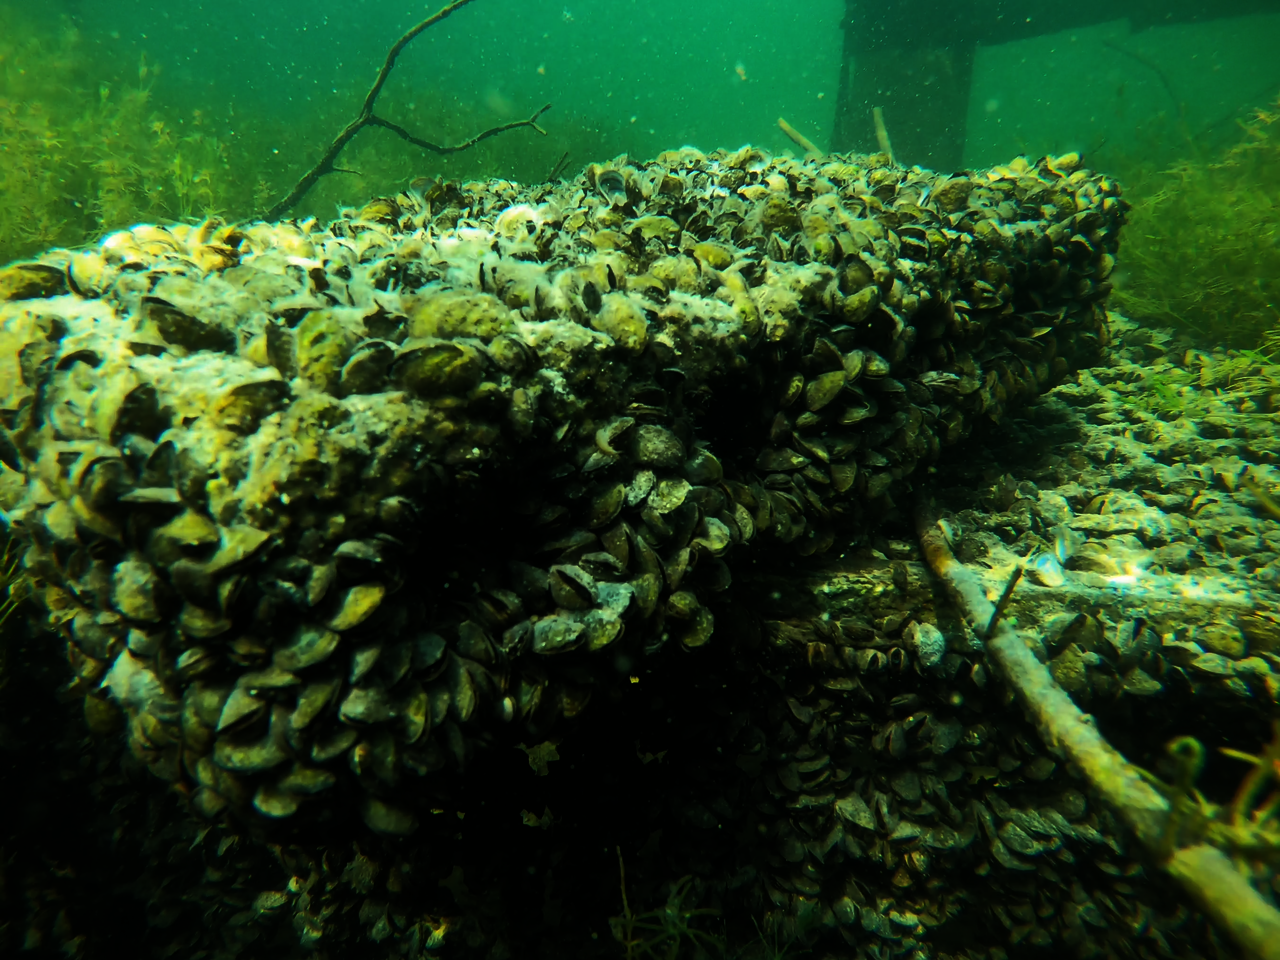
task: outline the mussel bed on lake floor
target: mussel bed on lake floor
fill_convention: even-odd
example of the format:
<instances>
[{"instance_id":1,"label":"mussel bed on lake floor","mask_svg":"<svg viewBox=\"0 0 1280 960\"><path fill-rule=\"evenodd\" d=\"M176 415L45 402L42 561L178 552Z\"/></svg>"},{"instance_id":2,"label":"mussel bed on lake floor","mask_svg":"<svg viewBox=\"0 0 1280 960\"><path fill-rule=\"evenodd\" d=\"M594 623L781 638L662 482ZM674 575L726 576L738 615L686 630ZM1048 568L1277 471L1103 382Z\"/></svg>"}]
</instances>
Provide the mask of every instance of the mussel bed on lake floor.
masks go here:
<instances>
[{"instance_id":1,"label":"mussel bed on lake floor","mask_svg":"<svg viewBox=\"0 0 1280 960\"><path fill-rule=\"evenodd\" d=\"M1113 321L1124 341L1103 367L1107 293L1125 207L1115 183L1066 156L952 176L893 167L885 157L773 158L747 147L733 154L677 150L642 165L619 160L554 185L438 184L350 211L333 223L149 225L0 270L0 494L54 632L14 641L1 702L11 815L3 868L6 943L87 956L139 950L179 957L634 956L667 932L708 949L974 957L1049 950L1088 955L1216 955L1216 936L1128 847L1122 830L1043 749L923 570L906 517L914 497L937 494L955 550L999 587L1020 559L1029 569L1009 608L1067 687L1135 762L1155 768L1170 735L1255 748L1275 699L1274 520L1257 512L1271 477L1275 429L1264 372L1255 395L1207 393L1237 359L1164 351L1160 337ZM1205 782L1237 779L1216 759Z\"/></svg>"},{"instance_id":2,"label":"mussel bed on lake floor","mask_svg":"<svg viewBox=\"0 0 1280 960\"><path fill-rule=\"evenodd\" d=\"M4 873L7 942L95 957L139 950L174 956L282 956L297 948L290 904L320 892L333 907L327 956L415 955L446 922L440 956L622 956L609 922L622 915L617 851L623 855L632 912L660 909L681 876L684 908L716 908L686 923L754 956L777 944L829 954L983 957L1034 955L1066 949L1076 956L1232 956L1232 951L1129 846L1122 830L1045 751L968 640L922 563L907 518L890 515L878 535L844 551L738 576L716 639L743 655L671 648L562 733L553 753L532 758L511 743L475 756L455 805L438 813L425 848L372 836L333 848L320 833L274 847L193 821L118 744L85 741L81 721L50 696L65 669L37 638L10 654L3 710L8 813ZM1275 580L1280 529L1247 490L1273 480L1274 423L1245 392L1214 391L1215 370L1238 360L1198 353L1113 318L1119 342L1113 361L1061 387L940 463L931 481L960 557L1002 584L1015 555L1034 561L1008 610L1029 637L1037 637L1058 678L1133 762L1160 771L1165 742L1179 734L1251 751L1267 739L1280 673ZM1173 372L1194 421L1153 411L1144 391ZM1213 752L1200 787L1225 802L1242 771ZM947 639L941 648L927 626L937 623Z\"/></svg>"}]
</instances>

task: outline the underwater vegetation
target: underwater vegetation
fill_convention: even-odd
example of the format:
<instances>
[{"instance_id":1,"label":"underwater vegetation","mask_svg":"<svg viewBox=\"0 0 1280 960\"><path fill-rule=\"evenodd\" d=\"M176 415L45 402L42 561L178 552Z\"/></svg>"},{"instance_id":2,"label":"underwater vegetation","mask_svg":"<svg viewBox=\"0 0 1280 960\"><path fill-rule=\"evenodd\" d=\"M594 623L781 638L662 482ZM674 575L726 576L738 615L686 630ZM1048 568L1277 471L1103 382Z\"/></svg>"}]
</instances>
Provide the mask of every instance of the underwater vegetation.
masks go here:
<instances>
[{"instance_id":1,"label":"underwater vegetation","mask_svg":"<svg viewBox=\"0 0 1280 960\"><path fill-rule=\"evenodd\" d=\"M1190 346L1184 338L1180 345L1185 353L1182 366L1155 361L1123 389L1130 403L1166 421L1176 421L1183 418L1197 421L1209 416L1266 413L1280 409L1280 365L1274 361L1270 335L1261 349L1225 349L1201 350ZM1168 348L1173 336L1167 331L1149 329L1144 332L1152 349Z\"/></svg>"},{"instance_id":2,"label":"underwater vegetation","mask_svg":"<svg viewBox=\"0 0 1280 960\"><path fill-rule=\"evenodd\" d=\"M5 538L0 549L0 691L6 685L8 677L6 668L9 648L9 633L12 627L13 616L29 593L30 583L23 575L21 567L21 550L13 540Z\"/></svg>"},{"instance_id":3,"label":"underwater vegetation","mask_svg":"<svg viewBox=\"0 0 1280 960\"><path fill-rule=\"evenodd\" d=\"M326 104L291 107L287 117L236 106L225 115L174 106L164 82L162 66L147 59L122 65L94 48L70 21L60 20L55 27L16 7L0 4L0 191L7 200L0 212L0 264L55 246L73 247L135 222L173 222L214 216L240 220L257 218L284 195L319 156L365 95L365 89L352 89ZM447 157L430 156L385 129L370 130L343 153L343 174L320 183L292 212L297 216L333 217L337 207L396 189L419 176L462 178L501 176L528 182L544 181L560 159L576 165L626 149L623 128L605 129L583 118L560 114L550 137L521 132ZM398 124L442 142L457 143L494 124L495 117L443 93L418 89L408 104L390 85L385 111Z\"/></svg>"},{"instance_id":4,"label":"underwater vegetation","mask_svg":"<svg viewBox=\"0 0 1280 960\"><path fill-rule=\"evenodd\" d=\"M821 911L815 901L804 904L794 931L799 936L784 937L766 921L766 930L756 923L756 938L740 945L731 945L721 926L721 933L708 930L720 916L720 911L710 907L700 907L704 884L690 874L666 885L669 895L661 907L639 912L632 909L627 894L625 864L620 847L618 852L622 913L609 919L610 932L621 947L625 960L679 960L782 960L809 954L811 950L797 947L798 939L818 926Z\"/></svg>"},{"instance_id":5,"label":"underwater vegetation","mask_svg":"<svg viewBox=\"0 0 1280 960\"><path fill-rule=\"evenodd\" d=\"M673 959L681 954L682 946L692 949L695 956L704 957L724 954L727 948L723 939L697 928L696 918L717 916L716 909L691 906L697 899L697 884L692 876L685 876L672 885L665 906L648 912L636 913L632 911L626 893L625 865L620 847L618 853L623 913L609 920L612 936L623 946L627 960L645 957Z\"/></svg>"},{"instance_id":6,"label":"underwater vegetation","mask_svg":"<svg viewBox=\"0 0 1280 960\"><path fill-rule=\"evenodd\" d=\"M0 6L0 190L7 200L0 212L0 262L51 246L78 244L106 229L142 218L175 219L233 207L251 208L253 196L231 172L229 146L207 131L198 113L179 124L158 114L150 101L155 72L144 59L129 78L84 56L79 32L66 23L55 36L37 29L18 11Z\"/></svg>"},{"instance_id":7,"label":"underwater vegetation","mask_svg":"<svg viewBox=\"0 0 1280 960\"><path fill-rule=\"evenodd\" d=\"M1242 865L1251 861L1274 864L1280 860L1280 789L1273 789L1264 799L1261 795L1273 781L1280 782L1280 721L1272 721L1273 739L1257 756L1229 748L1219 748L1223 755L1250 765L1251 769L1242 779L1229 804L1210 803L1195 786L1205 762L1205 747L1194 737L1177 738L1168 744L1167 750L1174 763L1173 783L1165 783L1143 771L1144 775L1173 802L1173 814L1167 824L1165 841L1171 850L1175 844L1205 839L1218 848L1228 852Z\"/></svg>"},{"instance_id":8,"label":"underwater vegetation","mask_svg":"<svg viewBox=\"0 0 1280 960\"><path fill-rule=\"evenodd\" d=\"M1273 354L1280 328L1280 218L1280 97L1238 121L1242 136L1235 142L1220 148L1203 147L1190 135L1182 142L1183 156L1169 163L1166 149L1147 151L1145 160L1131 165L1120 160L1115 171L1120 176L1133 209L1119 258L1114 305L1122 312L1147 324L1181 329L1203 343L1262 348Z\"/></svg>"}]
</instances>

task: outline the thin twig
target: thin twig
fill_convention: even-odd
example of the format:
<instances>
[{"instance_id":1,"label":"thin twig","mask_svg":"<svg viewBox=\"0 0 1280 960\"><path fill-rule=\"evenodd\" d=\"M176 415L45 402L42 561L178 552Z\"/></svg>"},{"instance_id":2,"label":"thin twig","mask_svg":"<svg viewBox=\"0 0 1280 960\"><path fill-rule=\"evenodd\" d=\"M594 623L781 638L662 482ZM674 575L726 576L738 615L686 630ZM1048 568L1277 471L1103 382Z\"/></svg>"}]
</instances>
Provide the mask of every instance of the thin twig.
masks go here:
<instances>
[{"instance_id":1,"label":"thin twig","mask_svg":"<svg viewBox=\"0 0 1280 960\"><path fill-rule=\"evenodd\" d=\"M989 637L994 629L1011 599L1014 591L1023 576L1024 569L1022 564L1018 564L1007 582L1000 597L996 603L991 619L988 623L985 631L982 635L983 639Z\"/></svg>"},{"instance_id":2,"label":"thin twig","mask_svg":"<svg viewBox=\"0 0 1280 960\"><path fill-rule=\"evenodd\" d=\"M632 960L634 947L637 942L633 937L636 923L629 906L626 890L625 867L620 845L615 848L618 856L623 913L621 917L613 919L621 921L622 936L618 937L618 930L614 929L614 935L625 946L626 954L626 960Z\"/></svg>"},{"instance_id":3,"label":"thin twig","mask_svg":"<svg viewBox=\"0 0 1280 960\"><path fill-rule=\"evenodd\" d=\"M367 93L357 116L345 126L329 145L321 157L309 171L301 177L289 193L264 214L266 220L276 220L296 205L323 176L339 172L355 172L334 166L336 159L349 142L366 126L381 126L391 130L418 147L439 154L449 154L470 148L488 137L520 127L531 127L546 136L546 132L535 121L552 105L546 104L526 120L512 122L488 129L459 144L439 145L414 136L400 125L376 116L373 112L375 104L402 50L424 31L474 0L455 0L404 33L390 48L374 82Z\"/></svg>"},{"instance_id":4,"label":"thin twig","mask_svg":"<svg viewBox=\"0 0 1280 960\"><path fill-rule=\"evenodd\" d=\"M441 145L418 137L412 134L401 125L377 116L370 116L366 125L378 126L391 130L407 141L423 149L442 155L451 154L465 150L492 136L517 128L528 126L545 136L547 132L536 124L537 119L550 108L551 104L547 103L526 120L514 121L488 129L460 143L451 145Z\"/></svg>"},{"instance_id":5,"label":"thin twig","mask_svg":"<svg viewBox=\"0 0 1280 960\"><path fill-rule=\"evenodd\" d=\"M998 621L984 645L987 656L1009 686L1015 691L1050 751L1069 760L1100 797L1119 815L1140 841L1212 919L1254 960L1280 960L1280 913L1249 884L1224 852L1204 842L1170 851L1166 842L1170 819L1170 803L1102 737L1091 717L1084 715L1009 623ZM927 564L945 585L975 633L993 621L995 610L977 576L954 558L932 508L922 503L916 513L917 530Z\"/></svg>"},{"instance_id":6,"label":"thin twig","mask_svg":"<svg viewBox=\"0 0 1280 960\"><path fill-rule=\"evenodd\" d=\"M625 866L620 846L616 846L616 850L619 863L621 896L624 910L622 915L629 921L633 918L628 904L626 889L625 874Z\"/></svg>"},{"instance_id":7,"label":"thin twig","mask_svg":"<svg viewBox=\"0 0 1280 960\"><path fill-rule=\"evenodd\" d=\"M547 183L555 180L557 176L561 173L567 164L567 160L570 152L566 150L560 156L551 169L546 179Z\"/></svg>"}]
</instances>

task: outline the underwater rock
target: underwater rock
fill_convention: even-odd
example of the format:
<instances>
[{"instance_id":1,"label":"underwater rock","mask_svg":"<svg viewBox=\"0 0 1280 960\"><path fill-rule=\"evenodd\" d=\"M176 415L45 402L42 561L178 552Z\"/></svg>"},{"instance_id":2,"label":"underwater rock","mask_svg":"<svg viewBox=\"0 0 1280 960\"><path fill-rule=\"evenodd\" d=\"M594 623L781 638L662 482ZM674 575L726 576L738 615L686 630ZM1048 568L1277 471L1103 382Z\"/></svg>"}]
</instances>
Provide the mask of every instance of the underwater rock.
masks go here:
<instances>
[{"instance_id":1,"label":"underwater rock","mask_svg":"<svg viewBox=\"0 0 1280 960\"><path fill-rule=\"evenodd\" d=\"M619 684L618 662L639 663L671 644L714 659L722 597L743 559L765 550L812 557L874 522L944 448L1099 358L1107 340L1103 280L1126 210L1112 181L1047 161L952 178L848 156L806 161L681 150L644 164L593 167L572 183L523 188L495 181L442 192L430 205L413 193L377 201L323 228L314 223L140 227L106 238L92 285L79 279L87 255L53 251L4 275L0 356L4 507L26 548L26 565L59 599L49 618L89 694L98 676L128 713L130 751L211 819L247 818L265 830L315 821L340 834L406 835L431 822L422 782L447 795L450 778L501 729L534 743L587 707L592 688ZM947 655L935 627L920 621L905 644L849 654L858 671L946 670ZM224 691L217 708L178 710L198 687ZM1029 844L1010 830L992 856L1014 864ZM898 757L915 724L885 728L883 748ZM865 797L887 831L896 801ZM828 804L816 782L800 805ZM906 779L894 788L900 798L923 790ZM333 809L330 796L363 798Z\"/></svg>"}]
</instances>

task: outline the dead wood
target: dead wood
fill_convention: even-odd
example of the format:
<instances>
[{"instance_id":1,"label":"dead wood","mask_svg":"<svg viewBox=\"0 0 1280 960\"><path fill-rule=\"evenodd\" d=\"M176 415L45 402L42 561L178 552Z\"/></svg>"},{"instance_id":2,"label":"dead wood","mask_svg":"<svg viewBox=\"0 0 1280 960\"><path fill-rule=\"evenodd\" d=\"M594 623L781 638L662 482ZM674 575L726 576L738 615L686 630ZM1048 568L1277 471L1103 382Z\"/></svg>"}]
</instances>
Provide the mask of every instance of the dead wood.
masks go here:
<instances>
[{"instance_id":1,"label":"dead wood","mask_svg":"<svg viewBox=\"0 0 1280 960\"><path fill-rule=\"evenodd\" d=\"M444 19L474 0L455 0L431 16L418 23L403 34L390 48L374 82L367 93L359 112L330 143L321 157L309 171L301 177L289 193L263 215L266 220L278 220L298 203L321 178L331 173L348 172L334 164L345 147L363 127L378 126L390 130L421 149L441 155L461 152L492 136L521 127L530 127L546 136L546 131L537 125L537 120L552 104L546 104L525 120L514 121L487 129L457 144L443 145L415 136L402 126L375 114L374 106L402 50L413 40L428 28Z\"/></svg>"},{"instance_id":2,"label":"dead wood","mask_svg":"<svg viewBox=\"0 0 1280 960\"><path fill-rule=\"evenodd\" d=\"M1173 850L1168 842L1170 802L1101 736L1091 717L1083 713L1009 623L1001 620L978 578L954 557L932 508L922 505L916 515L917 531L927 564L943 583L972 630L983 641L988 660L1016 694L1050 751L1065 759L1129 827L1145 849L1252 960L1280 960L1280 914L1246 881L1224 851L1203 842Z\"/></svg>"}]
</instances>

